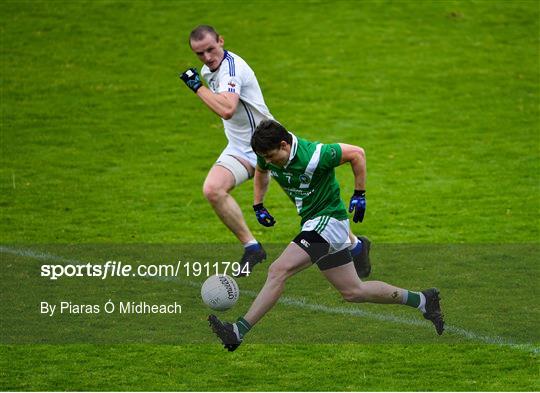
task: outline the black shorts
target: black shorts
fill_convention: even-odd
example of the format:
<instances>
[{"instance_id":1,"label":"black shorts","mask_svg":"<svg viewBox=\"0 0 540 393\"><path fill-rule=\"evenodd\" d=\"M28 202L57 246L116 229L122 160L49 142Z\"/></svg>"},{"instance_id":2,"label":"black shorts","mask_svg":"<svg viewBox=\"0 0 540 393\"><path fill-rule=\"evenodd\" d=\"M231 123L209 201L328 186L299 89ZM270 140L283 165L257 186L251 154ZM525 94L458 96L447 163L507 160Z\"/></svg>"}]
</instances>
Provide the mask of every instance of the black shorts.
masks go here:
<instances>
[{"instance_id":1,"label":"black shorts","mask_svg":"<svg viewBox=\"0 0 540 393\"><path fill-rule=\"evenodd\" d=\"M308 253L312 262L316 264L322 271L347 264L352 261L352 257L348 248L342 250L334 253L329 253L330 249L330 245L320 234L315 231L303 231L295 237L293 241L295 243Z\"/></svg>"}]
</instances>

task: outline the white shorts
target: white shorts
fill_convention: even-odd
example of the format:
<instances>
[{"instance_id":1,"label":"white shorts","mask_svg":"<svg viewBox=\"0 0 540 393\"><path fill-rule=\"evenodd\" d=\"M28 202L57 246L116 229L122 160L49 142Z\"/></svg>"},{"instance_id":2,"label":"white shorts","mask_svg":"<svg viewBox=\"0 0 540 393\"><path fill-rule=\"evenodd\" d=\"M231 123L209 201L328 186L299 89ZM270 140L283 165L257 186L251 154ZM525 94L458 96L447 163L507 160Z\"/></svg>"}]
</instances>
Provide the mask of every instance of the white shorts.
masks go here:
<instances>
[{"instance_id":1,"label":"white shorts","mask_svg":"<svg viewBox=\"0 0 540 393\"><path fill-rule=\"evenodd\" d=\"M216 161L215 165L219 165L225 167L233 174L235 181L235 185L238 186L250 178L250 173L246 167L238 160L233 157L238 157L243 159L254 167L256 166L256 155L252 151L247 153L229 144L220 155Z\"/></svg>"},{"instance_id":2,"label":"white shorts","mask_svg":"<svg viewBox=\"0 0 540 393\"><path fill-rule=\"evenodd\" d=\"M229 155L239 157L250 163L253 168L255 168L257 163L257 156L250 148L249 151L245 151L242 149L233 145L229 144L222 152L217 161L224 155Z\"/></svg>"},{"instance_id":3,"label":"white shorts","mask_svg":"<svg viewBox=\"0 0 540 393\"><path fill-rule=\"evenodd\" d=\"M349 219L339 220L329 216L321 216L310 220L306 221L302 227L302 231L315 231L330 245L329 254L333 254L349 247L351 244L349 237Z\"/></svg>"}]
</instances>

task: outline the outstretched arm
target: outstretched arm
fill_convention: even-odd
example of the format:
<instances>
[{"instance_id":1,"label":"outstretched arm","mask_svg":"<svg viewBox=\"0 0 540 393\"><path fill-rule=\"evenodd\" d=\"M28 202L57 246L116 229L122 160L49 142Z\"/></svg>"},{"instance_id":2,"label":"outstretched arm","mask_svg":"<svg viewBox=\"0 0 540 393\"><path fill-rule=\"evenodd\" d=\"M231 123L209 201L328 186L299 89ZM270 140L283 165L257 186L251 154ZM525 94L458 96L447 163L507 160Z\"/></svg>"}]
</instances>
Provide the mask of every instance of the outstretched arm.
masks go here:
<instances>
[{"instance_id":1,"label":"outstretched arm","mask_svg":"<svg viewBox=\"0 0 540 393\"><path fill-rule=\"evenodd\" d=\"M350 162L352 170L354 175L355 181L355 190L366 191L366 158L364 149L360 147L348 144L340 143L340 146L342 150L342 156L340 164L341 165L345 163Z\"/></svg>"}]
</instances>

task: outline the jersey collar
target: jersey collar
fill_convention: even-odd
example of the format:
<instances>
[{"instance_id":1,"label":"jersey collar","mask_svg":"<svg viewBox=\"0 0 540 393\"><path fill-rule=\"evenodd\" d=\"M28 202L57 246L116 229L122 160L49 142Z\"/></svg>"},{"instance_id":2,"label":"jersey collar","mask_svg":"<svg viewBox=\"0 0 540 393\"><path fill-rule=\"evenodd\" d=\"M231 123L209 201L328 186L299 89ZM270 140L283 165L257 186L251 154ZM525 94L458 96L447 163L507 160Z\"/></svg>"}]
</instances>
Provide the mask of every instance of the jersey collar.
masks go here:
<instances>
[{"instance_id":1,"label":"jersey collar","mask_svg":"<svg viewBox=\"0 0 540 393\"><path fill-rule=\"evenodd\" d=\"M210 70L212 73L218 71L221 66L221 65L225 59L226 59L228 55L228 51L226 50L224 50L224 54L222 59L216 69L212 70Z\"/></svg>"},{"instance_id":2,"label":"jersey collar","mask_svg":"<svg viewBox=\"0 0 540 393\"><path fill-rule=\"evenodd\" d=\"M287 168L296 155L298 143L297 138L293 133L289 132L289 133L292 137L292 140L290 154L289 159L284 167L285 168Z\"/></svg>"}]
</instances>

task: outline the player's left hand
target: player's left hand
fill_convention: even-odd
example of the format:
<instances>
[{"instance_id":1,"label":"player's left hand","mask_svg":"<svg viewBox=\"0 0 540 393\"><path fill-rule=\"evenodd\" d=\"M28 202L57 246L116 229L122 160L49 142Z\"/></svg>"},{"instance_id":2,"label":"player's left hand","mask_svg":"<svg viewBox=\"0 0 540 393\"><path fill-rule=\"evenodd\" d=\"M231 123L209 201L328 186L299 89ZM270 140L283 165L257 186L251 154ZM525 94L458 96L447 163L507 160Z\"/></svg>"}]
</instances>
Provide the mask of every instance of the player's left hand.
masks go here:
<instances>
[{"instance_id":1,"label":"player's left hand","mask_svg":"<svg viewBox=\"0 0 540 393\"><path fill-rule=\"evenodd\" d=\"M355 190L350 200L349 209L349 213L352 213L354 210L353 222L357 223L358 222L362 222L365 214L366 208L366 203L365 190Z\"/></svg>"},{"instance_id":2,"label":"player's left hand","mask_svg":"<svg viewBox=\"0 0 540 393\"><path fill-rule=\"evenodd\" d=\"M266 208L264 207L262 203L257 204L253 206L258 222L262 225L268 227L275 225L275 220L270 214Z\"/></svg>"},{"instance_id":3,"label":"player's left hand","mask_svg":"<svg viewBox=\"0 0 540 393\"><path fill-rule=\"evenodd\" d=\"M199 73L198 73L197 69L193 68L191 68L179 75L179 76L182 81L194 92L196 93L198 89L202 86L202 84Z\"/></svg>"}]
</instances>

